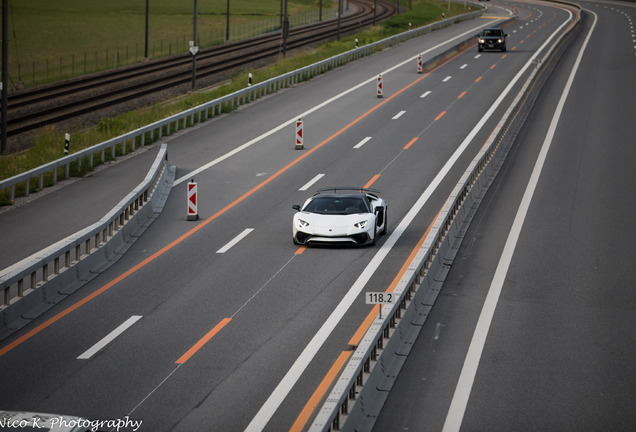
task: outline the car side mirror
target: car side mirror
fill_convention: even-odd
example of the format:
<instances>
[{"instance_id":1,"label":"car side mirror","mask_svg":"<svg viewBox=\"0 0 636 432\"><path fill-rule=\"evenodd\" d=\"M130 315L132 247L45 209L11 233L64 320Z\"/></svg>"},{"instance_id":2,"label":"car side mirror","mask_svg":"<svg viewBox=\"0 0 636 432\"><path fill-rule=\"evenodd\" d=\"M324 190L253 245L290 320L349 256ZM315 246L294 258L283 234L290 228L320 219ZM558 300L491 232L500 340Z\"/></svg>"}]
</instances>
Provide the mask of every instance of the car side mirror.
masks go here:
<instances>
[{"instance_id":1,"label":"car side mirror","mask_svg":"<svg viewBox=\"0 0 636 432\"><path fill-rule=\"evenodd\" d=\"M292 209L299 211L300 211L300 205L295 204L295 205L292 206Z\"/></svg>"},{"instance_id":2,"label":"car side mirror","mask_svg":"<svg viewBox=\"0 0 636 432\"><path fill-rule=\"evenodd\" d=\"M382 207L378 206L379 207L375 207L374 210L375 213L380 213L378 212L382 211Z\"/></svg>"}]
</instances>

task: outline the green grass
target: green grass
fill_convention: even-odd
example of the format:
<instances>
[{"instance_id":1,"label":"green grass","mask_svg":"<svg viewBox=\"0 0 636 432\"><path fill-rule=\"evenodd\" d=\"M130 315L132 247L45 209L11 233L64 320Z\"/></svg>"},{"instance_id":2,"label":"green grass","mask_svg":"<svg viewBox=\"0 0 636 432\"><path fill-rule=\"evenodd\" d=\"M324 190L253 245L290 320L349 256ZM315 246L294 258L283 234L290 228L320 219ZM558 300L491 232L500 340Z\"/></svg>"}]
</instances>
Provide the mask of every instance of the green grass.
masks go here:
<instances>
[{"instance_id":1,"label":"green grass","mask_svg":"<svg viewBox=\"0 0 636 432\"><path fill-rule=\"evenodd\" d=\"M336 41L326 43L316 49L300 52L281 59L273 65L253 72L253 82L257 83L352 49L356 37L362 46L407 30L409 21L415 28L439 20L443 12L447 17L461 14L466 12L462 5L452 3L450 14L447 9L447 3L438 1L413 0L414 8L407 13L391 19L355 35ZM248 70L236 70L230 82L222 86L186 95L149 108L130 112L111 118L103 118L93 127L83 130L71 131L71 152L83 149L193 107L246 87ZM64 132L52 126L43 128L35 134L32 147L28 150L15 154L0 156L0 179L8 178L61 157L63 152ZM0 191L0 205L10 205L8 191ZM77 173L72 171L72 175L83 175L85 171ZM88 165L83 163L84 168Z\"/></svg>"},{"instance_id":2,"label":"green grass","mask_svg":"<svg viewBox=\"0 0 636 432\"><path fill-rule=\"evenodd\" d=\"M9 7L9 62L10 88L30 86L142 61L145 53L145 0L116 0L11 0ZM156 58L187 52L193 36L193 0L149 0L148 58ZM203 48L222 42L225 36L227 0L198 0L197 5L197 31L199 44ZM280 11L280 0L230 0L230 29L248 31L247 23L263 23L266 19L277 24ZM296 15L318 9L318 0L289 0L288 15ZM327 0L323 0L323 9L333 5Z\"/></svg>"}]
</instances>

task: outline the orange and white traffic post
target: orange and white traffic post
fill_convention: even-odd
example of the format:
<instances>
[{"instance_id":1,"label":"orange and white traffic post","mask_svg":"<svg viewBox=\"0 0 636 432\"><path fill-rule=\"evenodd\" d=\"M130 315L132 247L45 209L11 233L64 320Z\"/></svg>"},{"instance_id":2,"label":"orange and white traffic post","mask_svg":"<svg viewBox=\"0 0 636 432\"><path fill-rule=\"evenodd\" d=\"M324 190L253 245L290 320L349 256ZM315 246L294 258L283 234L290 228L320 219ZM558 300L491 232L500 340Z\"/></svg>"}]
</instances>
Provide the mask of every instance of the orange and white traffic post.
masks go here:
<instances>
[{"instance_id":1,"label":"orange and white traffic post","mask_svg":"<svg viewBox=\"0 0 636 432\"><path fill-rule=\"evenodd\" d=\"M198 220L199 217L197 209L197 183L192 179L187 185L187 220L190 221Z\"/></svg>"},{"instance_id":2,"label":"orange and white traffic post","mask_svg":"<svg viewBox=\"0 0 636 432\"><path fill-rule=\"evenodd\" d=\"M382 76L380 73L377 78L377 89L376 91L378 99L383 97L383 83Z\"/></svg>"},{"instance_id":3,"label":"orange and white traffic post","mask_svg":"<svg viewBox=\"0 0 636 432\"><path fill-rule=\"evenodd\" d=\"M296 120L295 147L296 150L300 150L304 148L303 143L303 121L300 119Z\"/></svg>"}]
</instances>

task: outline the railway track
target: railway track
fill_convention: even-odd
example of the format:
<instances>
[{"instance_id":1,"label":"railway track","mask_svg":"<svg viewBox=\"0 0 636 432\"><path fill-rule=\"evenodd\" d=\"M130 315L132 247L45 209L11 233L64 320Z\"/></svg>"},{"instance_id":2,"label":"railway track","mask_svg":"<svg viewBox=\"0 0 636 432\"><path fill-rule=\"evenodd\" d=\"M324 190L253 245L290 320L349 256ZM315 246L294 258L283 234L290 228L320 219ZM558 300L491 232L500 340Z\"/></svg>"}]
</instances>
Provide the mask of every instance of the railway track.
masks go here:
<instances>
[{"instance_id":1,"label":"railway track","mask_svg":"<svg viewBox=\"0 0 636 432\"><path fill-rule=\"evenodd\" d=\"M9 137L32 131L43 126L57 123L107 108L115 107L154 94L183 87L192 82L192 58L188 53L172 57L76 78L13 93L8 98L7 133ZM199 51L196 60L196 79L211 85L216 77L221 81L231 71L248 65L278 58L282 48L280 31L239 42L226 44ZM375 14L373 8L374 0L350 0L352 12L341 18L339 27L337 19L291 29L286 42L286 50L292 50L334 38L339 34L349 34L394 15L397 10L395 5L378 1Z\"/></svg>"}]
</instances>

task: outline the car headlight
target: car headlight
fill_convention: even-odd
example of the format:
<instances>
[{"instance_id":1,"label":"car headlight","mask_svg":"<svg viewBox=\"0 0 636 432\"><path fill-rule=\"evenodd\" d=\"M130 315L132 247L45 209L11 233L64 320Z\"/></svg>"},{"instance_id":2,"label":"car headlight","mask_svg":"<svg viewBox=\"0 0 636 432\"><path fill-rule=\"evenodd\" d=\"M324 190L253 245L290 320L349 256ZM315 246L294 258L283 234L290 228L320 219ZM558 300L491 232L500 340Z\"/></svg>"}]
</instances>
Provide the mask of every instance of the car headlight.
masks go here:
<instances>
[{"instance_id":1,"label":"car headlight","mask_svg":"<svg viewBox=\"0 0 636 432\"><path fill-rule=\"evenodd\" d=\"M483 39L479 39L479 43L483 43L482 44L486 41Z\"/></svg>"},{"instance_id":2,"label":"car headlight","mask_svg":"<svg viewBox=\"0 0 636 432\"><path fill-rule=\"evenodd\" d=\"M500 39L502 38L498 39L498 43L502 43L502 39Z\"/></svg>"},{"instance_id":3,"label":"car headlight","mask_svg":"<svg viewBox=\"0 0 636 432\"><path fill-rule=\"evenodd\" d=\"M361 221L354 224L355 227L359 229L364 229L368 221L369 220L363 220L365 221Z\"/></svg>"},{"instance_id":4,"label":"car headlight","mask_svg":"<svg viewBox=\"0 0 636 432\"><path fill-rule=\"evenodd\" d=\"M309 224L309 223L301 219L298 219L297 222L299 228L304 228L308 226Z\"/></svg>"}]
</instances>

